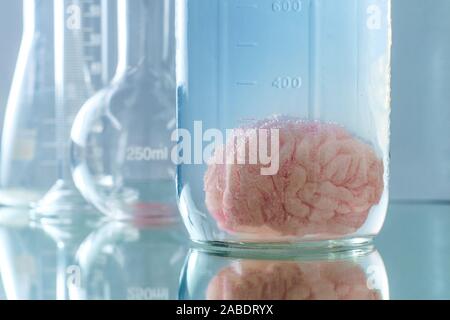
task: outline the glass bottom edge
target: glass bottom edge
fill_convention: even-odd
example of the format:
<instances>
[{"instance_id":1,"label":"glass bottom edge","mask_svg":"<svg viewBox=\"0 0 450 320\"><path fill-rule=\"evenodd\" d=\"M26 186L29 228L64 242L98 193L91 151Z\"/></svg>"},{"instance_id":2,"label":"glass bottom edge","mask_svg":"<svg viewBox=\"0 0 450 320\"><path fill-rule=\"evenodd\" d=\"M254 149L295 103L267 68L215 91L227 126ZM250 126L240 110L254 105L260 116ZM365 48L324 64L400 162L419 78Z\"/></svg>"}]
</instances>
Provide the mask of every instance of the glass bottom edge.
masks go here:
<instances>
[{"instance_id":1,"label":"glass bottom edge","mask_svg":"<svg viewBox=\"0 0 450 320\"><path fill-rule=\"evenodd\" d=\"M364 237L356 237L332 240L305 241L301 242L276 243L234 242L191 240L198 249L221 255L228 255L230 254L239 256L241 254L247 257L252 256L273 256L277 258L281 256L288 257L298 257L315 255L319 257L322 255L328 257L334 254L338 256L345 255L357 255L371 253L374 249L373 236L368 236Z\"/></svg>"}]
</instances>

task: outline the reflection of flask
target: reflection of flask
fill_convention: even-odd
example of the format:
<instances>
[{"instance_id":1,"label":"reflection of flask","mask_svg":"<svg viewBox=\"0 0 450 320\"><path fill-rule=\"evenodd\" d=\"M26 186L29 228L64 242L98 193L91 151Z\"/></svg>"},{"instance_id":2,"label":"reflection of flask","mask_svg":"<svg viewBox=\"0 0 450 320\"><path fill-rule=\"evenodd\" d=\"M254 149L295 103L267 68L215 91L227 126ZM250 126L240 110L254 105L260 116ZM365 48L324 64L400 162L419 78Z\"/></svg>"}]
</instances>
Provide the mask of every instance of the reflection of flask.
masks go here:
<instances>
[{"instance_id":1,"label":"reflection of flask","mask_svg":"<svg viewBox=\"0 0 450 320\"><path fill-rule=\"evenodd\" d=\"M35 228L44 232L51 240L51 246L47 244L47 247L41 246L41 250L35 249L33 254L41 256L44 251L47 256L51 258L52 265L44 260L39 276L49 278L51 282L55 286L49 288L53 294L49 299L66 300L70 298L70 292L80 287L81 283L81 273L80 268L76 263L75 257L77 250L86 237L99 225L99 221L95 218L79 212L76 214L72 215L70 219L43 219L33 222Z\"/></svg>"},{"instance_id":2,"label":"reflection of flask","mask_svg":"<svg viewBox=\"0 0 450 320\"><path fill-rule=\"evenodd\" d=\"M0 280L0 300L6 300L6 295L5 291L3 287L3 284Z\"/></svg>"},{"instance_id":3,"label":"reflection of flask","mask_svg":"<svg viewBox=\"0 0 450 320\"><path fill-rule=\"evenodd\" d=\"M234 257L194 250L190 252L185 268L180 289L180 299L248 300L353 300L357 299L376 300L389 298L386 272L381 258L377 252L367 247L367 251L350 251L331 256L324 255L315 255L292 258L280 258L257 256L251 258L238 256Z\"/></svg>"},{"instance_id":4,"label":"reflection of flask","mask_svg":"<svg viewBox=\"0 0 450 320\"><path fill-rule=\"evenodd\" d=\"M85 197L106 214L120 218L132 216L153 217L160 214L173 215L176 211L174 207L175 201L174 167L170 159L171 145L170 137L175 124L174 41L174 0L120 0L118 8L119 20L119 59L117 73L111 85L86 102L76 119L72 129L73 151L73 176L76 184ZM93 154L88 143L93 140L103 142L100 153L103 170L98 170L95 161L90 161L88 155Z\"/></svg>"},{"instance_id":5,"label":"reflection of flask","mask_svg":"<svg viewBox=\"0 0 450 320\"><path fill-rule=\"evenodd\" d=\"M98 224L96 219L86 219L86 215L80 213L72 216L68 219L50 219L44 218L37 221L29 221L30 212L26 209L2 208L0 212L0 286L3 285L6 299L32 300L53 299L64 300L69 298L69 293L80 288L81 275L80 269L75 260L75 255L80 244L93 230Z\"/></svg>"},{"instance_id":6,"label":"reflection of flask","mask_svg":"<svg viewBox=\"0 0 450 320\"><path fill-rule=\"evenodd\" d=\"M36 284L36 262L31 256L26 242L24 238L31 235L27 231L28 219L24 217L28 214L26 209L22 210L9 208L3 208L0 212L2 216L0 223L0 279L3 285L5 292L5 297L10 300L25 299L32 299L31 295L33 291L37 291Z\"/></svg>"},{"instance_id":7,"label":"reflection of flask","mask_svg":"<svg viewBox=\"0 0 450 320\"><path fill-rule=\"evenodd\" d=\"M56 245L42 230L31 227L28 219L29 213L27 209L2 208L0 212L0 279L3 283L5 294L5 298L9 300L38 299L54 299L56 291L55 286L54 268L56 261L55 253L56 251Z\"/></svg>"},{"instance_id":8,"label":"reflection of flask","mask_svg":"<svg viewBox=\"0 0 450 320\"><path fill-rule=\"evenodd\" d=\"M187 250L185 243L187 238L180 225L164 225L146 226L134 225L130 223L112 222L106 224L91 234L83 243L78 250L77 261L81 269L82 279L80 288L71 292L71 299L117 299L140 300L159 300L176 299L178 290L178 281Z\"/></svg>"},{"instance_id":9,"label":"reflection of flask","mask_svg":"<svg viewBox=\"0 0 450 320\"><path fill-rule=\"evenodd\" d=\"M53 11L53 2L45 0L30 0L23 3L23 36L19 55L5 115L1 146L0 181L0 204L14 206L28 206L30 202L38 200L51 185L56 176L52 163L56 156L54 148L49 148L54 138L54 100L53 25L52 21Z\"/></svg>"}]
</instances>

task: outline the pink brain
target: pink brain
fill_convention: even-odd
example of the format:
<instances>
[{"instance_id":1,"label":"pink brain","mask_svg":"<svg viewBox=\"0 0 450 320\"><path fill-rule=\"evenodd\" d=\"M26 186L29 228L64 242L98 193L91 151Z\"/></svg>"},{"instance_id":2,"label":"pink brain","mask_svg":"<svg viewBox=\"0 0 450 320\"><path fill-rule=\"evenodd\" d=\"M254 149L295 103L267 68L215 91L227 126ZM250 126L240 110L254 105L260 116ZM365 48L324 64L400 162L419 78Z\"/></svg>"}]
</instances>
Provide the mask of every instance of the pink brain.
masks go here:
<instances>
[{"instance_id":1,"label":"pink brain","mask_svg":"<svg viewBox=\"0 0 450 320\"><path fill-rule=\"evenodd\" d=\"M314 235L344 235L353 233L364 224L372 207L379 203L384 188L383 177L384 169L382 160L378 158L372 147L349 133L342 127L334 124L291 120L272 120L259 123L255 128L260 129L279 129L279 170L274 176L262 175L260 170L264 165L258 164L221 164L222 150L237 150L250 146L249 137L244 130L236 130L237 139L217 148L208 166L204 179L205 200L207 208L216 220L220 228L229 232L244 235L249 239L274 240L285 237L300 237Z\"/></svg>"},{"instance_id":2,"label":"pink brain","mask_svg":"<svg viewBox=\"0 0 450 320\"><path fill-rule=\"evenodd\" d=\"M257 261L246 260L237 262L221 270L209 283L206 294L207 299L212 300L380 300L381 296L379 291L367 288L367 278L360 266L352 262L307 262L303 263L289 262Z\"/></svg>"}]
</instances>

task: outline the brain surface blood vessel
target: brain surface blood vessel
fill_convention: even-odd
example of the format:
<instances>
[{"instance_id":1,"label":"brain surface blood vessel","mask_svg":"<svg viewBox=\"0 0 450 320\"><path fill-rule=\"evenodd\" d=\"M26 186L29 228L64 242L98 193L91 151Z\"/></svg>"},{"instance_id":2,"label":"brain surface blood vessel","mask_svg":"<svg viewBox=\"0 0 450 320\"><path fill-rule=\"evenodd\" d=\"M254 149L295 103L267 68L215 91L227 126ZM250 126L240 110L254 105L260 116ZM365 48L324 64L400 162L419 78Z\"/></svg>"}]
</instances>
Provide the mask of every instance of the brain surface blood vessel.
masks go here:
<instances>
[{"instance_id":1,"label":"brain surface blood vessel","mask_svg":"<svg viewBox=\"0 0 450 320\"><path fill-rule=\"evenodd\" d=\"M219 228L233 234L239 235L241 239L261 241L285 240L289 238L313 236L317 238L349 235L361 228L367 219L371 208L380 202L384 187L383 177L384 173L383 163L370 145L352 135L344 128L335 124L286 118L271 118L257 123L251 127L236 129L237 139L229 140L225 146L219 146L209 162L204 181L206 207L217 222ZM260 163L252 164L248 161L243 164L223 162L220 158L230 150L237 150L250 145L251 135L244 133L249 129L278 129L279 139L279 171L273 175L261 175L261 168L265 167Z\"/></svg>"}]
</instances>

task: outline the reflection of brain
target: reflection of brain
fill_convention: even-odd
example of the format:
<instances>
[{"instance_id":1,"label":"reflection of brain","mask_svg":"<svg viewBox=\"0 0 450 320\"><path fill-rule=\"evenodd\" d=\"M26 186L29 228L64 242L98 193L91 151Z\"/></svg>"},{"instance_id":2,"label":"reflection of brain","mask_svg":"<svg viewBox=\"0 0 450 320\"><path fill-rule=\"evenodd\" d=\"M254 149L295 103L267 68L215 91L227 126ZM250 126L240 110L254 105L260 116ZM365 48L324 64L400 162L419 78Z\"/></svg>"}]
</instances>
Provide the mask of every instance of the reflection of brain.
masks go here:
<instances>
[{"instance_id":1,"label":"reflection of brain","mask_svg":"<svg viewBox=\"0 0 450 320\"><path fill-rule=\"evenodd\" d=\"M376 300L381 299L379 291L368 289L366 275L358 265L350 262L327 262L315 263L311 262L305 263L258 261L247 260L243 262L237 262L232 265L221 270L212 280L207 288L206 299L215 300L358 300Z\"/></svg>"},{"instance_id":2,"label":"reflection of brain","mask_svg":"<svg viewBox=\"0 0 450 320\"><path fill-rule=\"evenodd\" d=\"M343 128L337 125L324 123L277 119L257 124L256 129L279 129L279 172L272 176L261 175L260 169L264 166L257 164L220 164L221 152L217 151L211 160L204 179L207 208L216 219L221 228L230 232L245 235L250 239L255 238L270 240L282 237L326 234L341 235L353 233L364 224L371 208L380 201L383 190L383 164L370 146L352 136ZM250 150L249 135L241 133L241 138L237 135L235 150L246 148ZM226 147L227 152L232 149L229 142Z\"/></svg>"}]
</instances>

